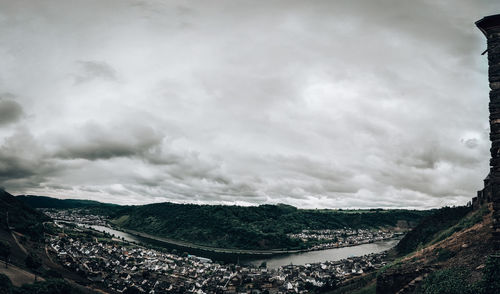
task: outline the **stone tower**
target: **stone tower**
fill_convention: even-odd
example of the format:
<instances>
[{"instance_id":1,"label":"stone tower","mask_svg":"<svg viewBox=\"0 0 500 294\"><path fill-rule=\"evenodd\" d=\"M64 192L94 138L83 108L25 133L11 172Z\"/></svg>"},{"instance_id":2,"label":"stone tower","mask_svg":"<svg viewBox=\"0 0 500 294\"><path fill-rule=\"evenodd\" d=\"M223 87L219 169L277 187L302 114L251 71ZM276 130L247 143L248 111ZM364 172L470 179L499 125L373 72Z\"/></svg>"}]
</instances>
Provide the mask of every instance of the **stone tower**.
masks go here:
<instances>
[{"instance_id":1,"label":"stone tower","mask_svg":"<svg viewBox=\"0 0 500 294\"><path fill-rule=\"evenodd\" d=\"M500 249L500 14L485 17L476 22L477 27L483 32L487 39L487 45L489 72L490 97L489 108L490 135L491 145L490 173L485 181L485 186L484 190L478 192L478 197L473 200L475 207L485 202L492 203L493 209L493 235L497 248Z\"/></svg>"}]
</instances>

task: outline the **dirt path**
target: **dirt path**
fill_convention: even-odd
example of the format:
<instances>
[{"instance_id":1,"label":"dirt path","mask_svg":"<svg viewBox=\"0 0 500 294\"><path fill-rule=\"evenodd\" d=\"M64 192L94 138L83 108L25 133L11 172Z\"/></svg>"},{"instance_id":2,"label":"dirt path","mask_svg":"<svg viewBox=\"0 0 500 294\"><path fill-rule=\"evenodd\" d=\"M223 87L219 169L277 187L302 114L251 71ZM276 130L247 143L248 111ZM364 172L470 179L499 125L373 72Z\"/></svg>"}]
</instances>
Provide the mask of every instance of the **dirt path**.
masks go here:
<instances>
[{"instance_id":1,"label":"dirt path","mask_svg":"<svg viewBox=\"0 0 500 294\"><path fill-rule=\"evenodd\" d=\"M16 236L16 233L13 231L11 231L11 234L14 240L20 249L27 255L28 255L28 253L26 249L24 247L18 240Z\"/></svg>"},{"instance_id":2,"label":"dirt path","mask_svg":"<svg viewBox=\"0 0 500 294\"><path fill-rule=\"evenodd\" d=\"M0 265L0 273L5 275L9 277L9 278L13 284L13 285L18 287L28 283L33 283L35 279L35 275L31 273L13 265L9 264L8 268L5 268L4 264L3 263L1 267ZM37 277L37 281L43 281L44 279L38 276Z\"/></svg>"},{"instance_id":3,"label":"dirt path","mask_svg":"<svg viewBox=\"0 0 500 294\"><path fill-rule=\"evenodd\" d=\"M45 253L48 259L51 264L51 266L57 266L57 265L52 259L48 251L48 246L49 245L45 244Z\"/></svg>"}]
</instances>

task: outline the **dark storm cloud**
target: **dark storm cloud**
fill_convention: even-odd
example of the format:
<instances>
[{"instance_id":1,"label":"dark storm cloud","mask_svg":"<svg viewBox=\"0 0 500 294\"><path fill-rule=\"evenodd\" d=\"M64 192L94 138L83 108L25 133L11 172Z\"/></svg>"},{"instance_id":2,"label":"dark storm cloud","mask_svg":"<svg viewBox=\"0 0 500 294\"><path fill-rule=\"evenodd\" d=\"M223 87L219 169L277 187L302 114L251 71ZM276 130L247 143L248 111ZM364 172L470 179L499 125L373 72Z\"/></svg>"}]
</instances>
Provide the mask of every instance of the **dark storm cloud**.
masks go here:
<instances>
[{"instance_id":1,"label":"dark storm cloud","mask_svg":"<svg viewBox=\"0 0 500 294\"><path fill-rule=\"evenodd\" d=\"M0 182L8 188L30 188L39 187L41 183L45 182L48 176L53 175L63 167L52 161L31 133L26 128L17 128L13 134L5 139L0 147Z\"/></svg>"},{"instance_id":2,"label":"dark storm cloud","mask_svg":"<svg viewBox=\"0 0 500 294\"><path fill-rule=\"evenodd\" d=\"M90 160L107 159L118 157L128 157L141 155L153 148L161 143L163 136L150 127L126 123L106 126L90 122L81 127L75 129L71 137L64 137L60 139L59 151L56 152L56 156L65 159L86 159Z\"/></svg>"},{"instance_id":3,"label":"dark storm cloud","mask_svg":"<svg viewBox=\"0 0 500 294\"><path fill-rule=\"evenodd\" d=\"M19 94L0 100L0 162L1 185L20 193L34 193L133 204L163 201L236 204L285 203L305 207L432 207L465 203L479 190L488 170L487 59L479 54L485 49L485 39L474 26L474 21L499 9L495 1L334 1L242 1L220 0L210 2L93 0L87 1L0 1L0 86L2 91Z\"/></svg>"},{"instance_id":4,"label":"dark storm cloud","mask_svg":"<svg viewBox=\"0 0 500 294\"><path fill-rule=\"evenodd\" d=\"M6 154L3 150L0 154L1 163L0 164L0 179L5 180L11 178L20 178L29 177L35 174L34 169L25 162L21 158L13 156L8 156L11 154Z\"/></svg>"},{"instance_id":5,"label":"dark storm cloud","mask_svg":"<svg viewBox=\"0 0 500 294\"><path fill-rule=\"evenodd\" d=\"M32 136L27 130L19 130L17 133L10 137L6 138L3 145L0 148L0 176L3 180L10 178L20 178L29 177L36 174L37 166L33 166L33 164L37 165L39 158L37 158L35 149L32 156L28 156L28 149L35 144L34 138Z\"/></svg>"},{"instance_id":6,"label":"dark storm cloud","mask_svg":"<svg viewBox=\"0 0 500 294\"><path fill-rule=\"evenodd\" d=\"M21 105L12 99L14 95L8 94L0 94L0 126L12 123L20 120L23 114L23 109Z\"/></svg>"}]
</instances>

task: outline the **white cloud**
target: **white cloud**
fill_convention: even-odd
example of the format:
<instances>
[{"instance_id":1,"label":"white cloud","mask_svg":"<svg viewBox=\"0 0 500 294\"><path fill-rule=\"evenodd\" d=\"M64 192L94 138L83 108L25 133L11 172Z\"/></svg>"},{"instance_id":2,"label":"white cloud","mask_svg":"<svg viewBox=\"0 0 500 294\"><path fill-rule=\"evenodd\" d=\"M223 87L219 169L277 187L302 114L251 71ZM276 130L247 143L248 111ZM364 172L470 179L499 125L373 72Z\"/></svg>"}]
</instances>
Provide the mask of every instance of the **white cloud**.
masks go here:
<instances>
[{"instance_id":1,"label":"white cloud","mask_svg":"<svg viewBox=\"0 0 500 294\"><path fill-rule=\"evenodd\" d=\"M472 3L468 1L320 1L218 1L207 3L184 1L0 1L0 93L12 93L17 98L7 106L18 111L0 129L1 184L16 193L34 193L63 197L91 198L102 201L136 204L163 201L253 204L283 202L303 207L433 207L448 204L463 204L475 195L488 171L487 59L479 54L485 49L485 39L472 23L485 15L494 13L495 1ZM27 159L14 150L25 142L37 151Z\"/></svg>"}]
</instances>

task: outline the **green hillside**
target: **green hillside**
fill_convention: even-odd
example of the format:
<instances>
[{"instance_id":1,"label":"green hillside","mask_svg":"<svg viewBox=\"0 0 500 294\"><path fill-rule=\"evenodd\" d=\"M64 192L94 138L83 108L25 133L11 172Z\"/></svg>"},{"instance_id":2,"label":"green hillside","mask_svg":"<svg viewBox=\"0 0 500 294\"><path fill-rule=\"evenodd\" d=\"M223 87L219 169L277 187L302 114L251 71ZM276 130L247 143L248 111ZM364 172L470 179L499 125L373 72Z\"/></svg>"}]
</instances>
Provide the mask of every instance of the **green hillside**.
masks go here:
<instances>
[{"instance_id":1,"label":"green hillside","mask_svg":"<svg viewBox=\"0 0 500 294\"><path fill-rule=\"evenodd\" d=\"M45 215L35 210L7 192L0 189L0 224L3 229L7 229L7 226L13 227L17 231L24 233L33 237L40 237L43 232L43 222L49 220Z\"/></svg>"},{"instance_id":2,"label":"green hillside","mask_svg":"<svg viewBox=\"0 0 500 294\"><path fill-rule=\"evenodd\" d=\"M463 207L444 207L436 211L432 214L424 218L412 231L408 232L402 240L397 244L396 248L400 255L404 255L414 251L420 246L421 247L427 244L435 238L438 233L450 228L456 224L462 219L471 211L471 207L461 206Z\"/></svg>"},{"instance_id":3,"label":"green hillside","mask_svg":"<svg viewBox=\"0 0 500 294\"><path fill-rule=\"evenodd\" d=\"M24 203L33 208L52 208L59 209L82 208L94 207L105 206L116 206L112 204L103 203L96 201L89 200L71 199L58 199L44 196L24 195L20 195L16 198Z\"/></svg>"},{"instance_id":4,"label":"green hillside","mask_svg":"<svg viewBox=\"0 0 500 294\"><path fill-rule=\"evenodd\" d=\"M225 248L255 249L300 248L306 245L300 241L288 238L286 234L291 233L297 233L305 229L375 228L396 226L398 220L404 220L408 222L417 222L423 217L429 214L429 211L389 210L340 211L336 210L305 210L286 205L264 205L253 207L161 203L139 206L123 207L114 211L114 222L117 226L163 237L186 241L202 245Z\"/></svg>"}]
</instances>

